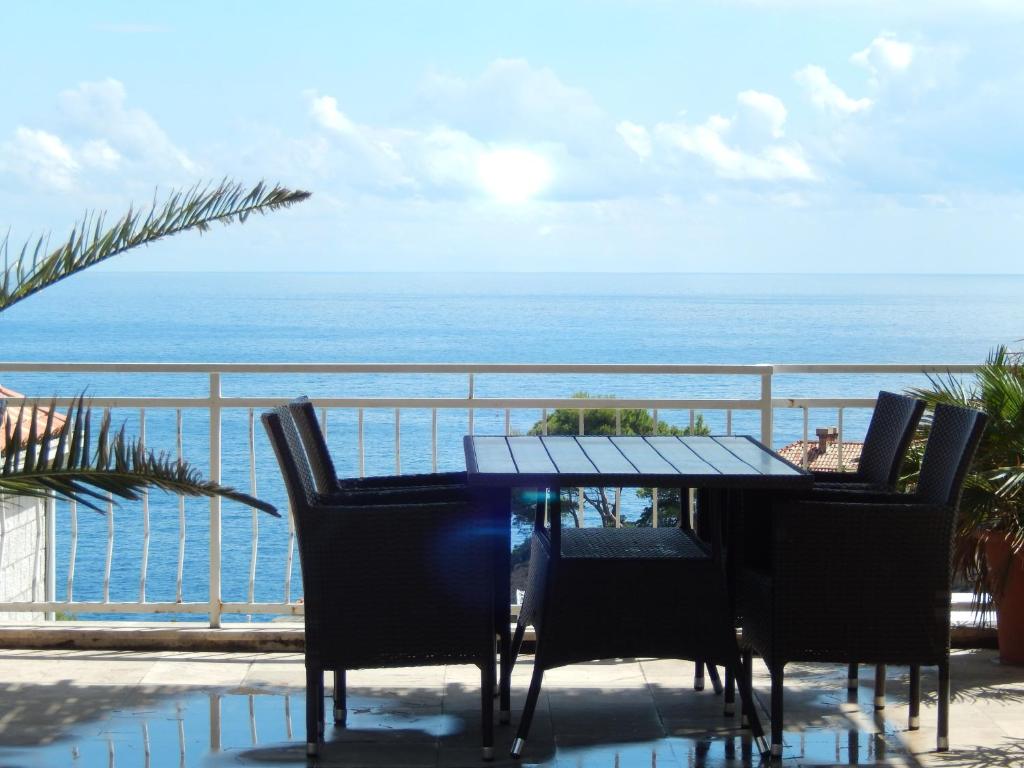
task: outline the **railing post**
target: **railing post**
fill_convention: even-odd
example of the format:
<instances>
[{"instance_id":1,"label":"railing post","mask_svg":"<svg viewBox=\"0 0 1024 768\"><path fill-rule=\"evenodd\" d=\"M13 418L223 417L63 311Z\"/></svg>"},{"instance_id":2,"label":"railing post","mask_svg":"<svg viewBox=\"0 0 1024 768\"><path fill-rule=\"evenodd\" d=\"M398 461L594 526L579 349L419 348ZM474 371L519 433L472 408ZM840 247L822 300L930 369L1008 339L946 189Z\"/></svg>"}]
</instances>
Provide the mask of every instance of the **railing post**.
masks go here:
<instances>
[{"instance_id":1,"label":"railing post","mask_svg":"<svg viewBox=\"0 0 1024 768\"><path fill-rule=\"evenodd\" d=\"M773 368L769 366L767 370L761 374L761 395L760 399L761 409L761 442L770 449L772 448L773 432L773 404L772 406L773 395L772 386Z\"/></svg>"},{"instance_id":2,"label":"railing post","mask_svg":"<svg viewBox=\"0 0 1024 768\"><path fill-rule=\"evenodd\" d=\"M56 602L56 499L52 494L43 500L45 514L44 519L45 528L44 583L44 599L48 602ZM55 612L47 612L44 617L46 621L54 621L56 617Z\"/></svg>"},{"instance_id":3,"label":"railing post","mask_svg":"<svg viewBox=\"0 0 1024 768\"><path fill-rule=\"evenodd\" d=\"M213 495L209 500L210 521L209 546L209 623L211 628L219 628L221 623L221 498ZM216 483L221 483L221 382L219 373L209 373L209 479Z\"/></svg>"}]
</instances>

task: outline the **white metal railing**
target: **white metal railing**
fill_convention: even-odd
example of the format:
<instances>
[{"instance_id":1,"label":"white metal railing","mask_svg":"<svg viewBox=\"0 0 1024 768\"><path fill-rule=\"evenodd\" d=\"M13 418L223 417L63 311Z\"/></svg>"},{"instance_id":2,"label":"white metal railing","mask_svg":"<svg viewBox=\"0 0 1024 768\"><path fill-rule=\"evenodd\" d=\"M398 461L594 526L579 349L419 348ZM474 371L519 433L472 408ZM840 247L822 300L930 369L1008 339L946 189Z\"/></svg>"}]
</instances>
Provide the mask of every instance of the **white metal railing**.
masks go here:
<instances>
[{"instance_id":1,"label":"white metal railing","mask_svg":"<svg viewBox=\"0 0 1024 768\"><path fill-rule=\"evenodd\" d=\"M719 414L716 432L732 434L738 420L742 429L772 446L778 414L800 414L804 444L808 443L809 413L819 408L836 415L841 445L846 411L867 412L879 388L901 389L907 379L926 384L923 374L970 373L972 365L848 364L801 365L347 364L233 364L53 363L0 362L0 374L10 386L27 387L7 377L46 374L46 380L23 402L49 404L48 384L73 378L76 394L97 378L121 390L136 376L150 377L144 393L92 397L94 407L135 413L138 436L153 448L173 445L172 454L195 458L185 437L200 441L204 430L208 441L208 478L223 481L226 455L230 454L231 483L252 492L281 486L275 470L258 480L262 439L255 412L287 401L289 396L224 395L223 387L285 388L291 395L315 387L339 392L356 380L374 393L313 397L328 431L337 411L354 415L354 465L364 475L371 441L367 434L367 414L390 413L393 419L393 472L402 473L405 414L421 414L417 427L428 435L429 457L424 468L436 471L439 465L439 414L465 413L460 432L473 434L485 419L487 432L510 434L524 417L543 421L553 409L578 409L581 434L586 410L614 409L617 428L624 409L644 409L652 413L654 426L682 412L682 423L694 426L696 415ZM58 564L65 573L63 600L56 597L57 554L48 557L45 599L28 602L0 602L0 611L37 611L82 614L206 614L211 627L220 627L222 615L301 615L302 607L293 594L295 538L290 516L278 528L260 520L254 511L246 520L249 544L242 564L235 556L231 573L244 572L247 578L239 600L224 600L223 508L219 498L208 503L208 591L206 600L187 599L185 581L198 567L188 561L188 537L195 525L186 525L186 501L176 499L176 541L154 553L153 499L148 493L141 502L141 522L108 505L100 599L75 599L76 568L83 557L81 506L67 505L66 558ZM115 545L117 532L138 525L137 598L111 599L113 579L131 569L113 566L124 545ZM616 381L629 389L639 384L649 395L581 398L529 394L532 382L567 380L576 392L581 384L594 391L608 391ZM173 551L174 594L163 600L150 600L147 592L154 555ZM284 561L279 598L259 600L260 556ZM819 396L815 393L837 377L859 377L867 382L859 396ZM670 396L695 377L710 383L709 390L734 396L704 398ZM245 440L223 443L223 419L240 415L244 418ZM171 417L173 436L168 440L147 428L156 413ZM199 413L206 427L189 433L183 416ZM153 392L180 391L188 378L195 393L155 396ZM802 389L802 394L777 391L789 379ZM48 553L57 552L51 536L57 522L48 521ZM262 547L259 540L265 531L273 531L278 540ZM506 391L481 397L482 382ZM66 407L74 398L70 395L56 398L57 406ZM240 465L248 475L248 482L234 481ZM462 452L460 444L447 446L447 456ZM653 522L657 525L657 492L653 499ZM271 499L280 504L285 496L279 491ZM0 543L0 572L4 550Z\"/></svg>"}]
</instances>

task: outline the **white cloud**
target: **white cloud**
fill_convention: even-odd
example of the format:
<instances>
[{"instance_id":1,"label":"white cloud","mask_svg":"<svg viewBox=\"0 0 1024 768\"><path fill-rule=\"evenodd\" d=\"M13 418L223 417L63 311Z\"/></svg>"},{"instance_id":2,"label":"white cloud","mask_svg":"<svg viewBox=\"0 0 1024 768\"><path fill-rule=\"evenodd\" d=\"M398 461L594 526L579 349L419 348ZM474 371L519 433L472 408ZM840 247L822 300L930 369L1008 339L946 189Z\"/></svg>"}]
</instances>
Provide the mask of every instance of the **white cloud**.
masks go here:
<instances>
[{"instance_id":1,"label":"white cloud","mask_svg":"<svg viewBox=\"0 0 1024 768\"><path fill-rule=\"evenodd\" d=\"M625 143L640 159L645 160L651 156L652 152L652 144L650 135L645 127L628 121L622 121L616 127L616 131Z\"/></svg>"},{"instance_id":2,"label":"white cloud","mask_svg":"<svg viewBox=\"0 0 1024 768\"><path fill-rule=\"evenodd\" d=\"M104 140L100 139L85 142L79 151L79 155L83 164L105 171L112 171L117 169L121 164L123 157Z\"/></svg>"},{"instance_id":3,"label":"white cloud","mask_svg":"<svg viewBox=\"0 0 1024 768\"><path fill-rule=\"evenodd\" d=\"M840 87L830 80L825 69L816 65L809 65L795 72L794 78L807 92L815 106L823 111L839 115L849 115L868 110L872 105L872 99L865 97L855 99L847 95Z\"/></svg>"},{"instance_id":4,"label":"white cloud","mask_svg":"<svg viewBox=\"0 0 1024 768\"><path fill-rule=\"evenodd\" d=\"M890 33L882 33L871 42L867 48L852 55L850 61L868 69L876 76L883 74L897 74L905 72L910 66L914 58L914 46L909 43L899 41Z\"/></svg>"},{"instance_id":5,"label":"white cloud","mask_svg":"<svg viewBox=\"0 0 1024 768\"><path fill-rule=\"evenodd\" d=\"M331 96L318 96L310 93L310 114L319 125L331 131L347 135L354 135L358 132L355 125L338 107L337 100Z\"/></svg>"},{"instance_id":6,"label":"white cloud","mask_svg":"<svg viewBox=\"0 0 1024 768\"><path fill-rule=\"evenodd\" d=\"M805 195L798 192L783 192L771 196L771 201L776 204L781 206L793 208L805 208L809 206L810 202Z\"/></svg>"},{"instance_id":7,"label":"white cloud","mask_svg":"<svg viewBox=\"0 0 1024 768\"><path fill-rule=\"evenodd\" d=\"M407 116L401 124L368 125L332 95L306 92L306 107L318 139L327 147L316 173L323 178L336 178L339 186L374 194L442 199L475 198L486 192L493 198L493 185L481 183L481 158L491 152L522 151L543 159L548 171L544 173L544 197L549 200L589 200L615 198L652 187L651 168L639 165L635 159L652 154L652 140L645 127L624 121L617 124L598 107L587 91L565 84L550 69L531 67L526 61L505 59L492 62L476 77L430 74L421 88L416 109L402 111Z\"/></svg>"},{"instance_id":8,"label":"white cloud","mask_svg":"<svg viewBox=\"0 0 1024 768\"><path fill-rule=\"evenodd\" d=\"M681 123L673 124L660 124L657 128L658 134L672 145L701 158L711 165L720 177L732 179L752 179L769 181L790 180L811 180L816 178L799 145L772 144L756 151L746 151L728 143L725 139L733 127L734 121L719 115L712 115L704 124L693 126Z\"/></svg>"},{"instance_id":9,"label":"white cloud","mask_svg":"<svg viewBox=\"0 0 1024 768\"><path fill-rule=\"evenodd\" d=\"M421 176L431 184L439 188L464 189L475 187L479 179L478 170L480 158L487 150L483 144L465 132L442 127L437 127L420 138L420 151L418 155L418 169Z\"/></svg>"},{"instance_id":10,"label":"white cloud","mask_svg":"<svg viewBox=\"0 0 1024 768\"><path fill-rule=\"evenodd\" d=\"M127 97L124 85L116 79L109 78L101 81L80 83L77 88L63 92L58 99L65 115L74 125L102 138L113 150L137 162L151 163L161 167L184 171L191 175L198 175L202 169L181 149L175 145L153 117L143 110L126 106Z\"/></svg>"},{"instance_id":11,"label":"white cloud","mask_svg":"<svg viewBox=\"0 0 1024 768\"><path fill-rule=\"evenodd\" d=\"M738 114L730 119L721 115L711 115L703 124L691 125L684 122L658 124L656 130L658 137L672 146L699 157L709 164L719 177L737 180L747 179L766 181L799 180L805 181L817 178L800 145L794 142L782 143L787 113L784 103L777 96L747 89L737 95Z\"/></svg>"},{"instance_id":12,"label":"white cloud","mask_svg":"<svg viewBox=\"0 0 1024 768\"><path fill-rule=\"evenodd\" d=\"M484 154L479 158L477 168L481 186L495 199L504 203L521 203L529 200L541 192L550 184L552 177L551 165L541 154L520 148L497 148Z\"/></svg>"},{"instance_id":13,"label":"white cloud","mask_svg":"<svg viewBox=\"0 0 1024 768\"><path fill-rule=\"evenodd\" d=\"M31 183L59 191L70 191L74 186L76 177L81 167L75 159L71 148L59 137L45 131L19 126L15 131L12 139L0 145L0 170L12 173Z\"/></svg>"},{"instance_id":14,"label":"white cloud","mask_svg":"<svg viewBox=\"0 0 1024 768\"><path fill-rule=\"evenodd\" d=\"M422 138L418 132L395 129L385 129L361 124L350 118L339 106L335 97L308 91L304 93L308 102L309 114L315 125L327 133L310 140L317 148L318 172L335 173L343 177L347 186L381 192L398 190L404 195L416 190L417 184L408 167L410 161L404 157L404 148L399 145Z\"/></svg>"},{"instance_id":15,"label":"white cloud","mask_svg":"<svg viewBox=\"0 0 1024 768\"><path fill-rule=\"evenodd\" d=\"M21 126L15 129L11 139L0 144L0 172L12 173L29 182L50 189L65 192L73 191L82 175L88 168L108 172L118 169L122 157L103 140L87 141L77 149L58 136L43 130Z\"/></svg>"},{"instance_id":16,"label":"white cloud","mask_svg":"<svg viewBox=\"0 0 1024 768\"><path fill-rule=\"evenodd\" d=\"M784 134L784 125L787 118L787 111L782 101L777 96L752 90L747 90L738 94L737 99L741 107L745 107L754 120L763 121L766 128L772 138L781 138Z\"/></svg>"},{"instance_id":17,"label":"white cloud","mask_svg":"<svg viewBox=\"0 0 1024 768\"><path fill-rule=\"evenodd\" d=\"M579 146L605 143L610 120L586 90L566 84L551 69L532 66L524 59L499 59L490 63L478 77L468 78L434 73L424 81L421 90L422 107L429 120L442 122L451 127L463 130L485 141L506 142L563 142Z\"/></svg>"}]
</instances>

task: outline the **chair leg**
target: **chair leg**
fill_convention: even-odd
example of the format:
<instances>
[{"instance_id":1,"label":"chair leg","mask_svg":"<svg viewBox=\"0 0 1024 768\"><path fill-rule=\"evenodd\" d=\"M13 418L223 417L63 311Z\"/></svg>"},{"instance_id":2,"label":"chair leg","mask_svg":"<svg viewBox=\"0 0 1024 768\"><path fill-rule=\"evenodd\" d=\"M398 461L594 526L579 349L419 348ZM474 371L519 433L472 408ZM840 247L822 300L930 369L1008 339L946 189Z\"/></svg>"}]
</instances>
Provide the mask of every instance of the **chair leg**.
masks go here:
<instances>
[{"instance_id":1,"label":"chair leg","mask_svg":"<svg viewBox=\"0 0 1024 768\"><path fill-rule=\"evenodd\" d=\"M482 757L486 762L494 759L494 703L493 690L495 683L495 654L492 640L492 650L484 659L481 665L481 703L482 731Z\"/></svg>"},{"instance_id":2,"label":"chair leg","mask_svg":"<svg viewBox=\"0 0 1024 768\"><path fill-rule=\"evenodd\" d=\"M948 656L939 664L938 672L939 676L938 705L937 750L941 752L949 750L949 720L950 692L949 661Z\"/></svg>"},{"instance_id":3,"label":"chair leg","mask_svg":"<svg viewBox=\"0 0 1024 768\"><path fill-rule=\"evenodd\" d=\"M886 703L885 689L886 687L886 666L883 664L877 664L875 671L874 700L874 710L884 710Z\"/></svg>"},{"instance_id":4,"label":"chair leg","mask_svg":"<svg viewBox=\"0 0 1024 768\"><path fill-rule=\"evenodd\" d=\"M504 725L510 722L510 712L511 706L510 702L511 674L521 649L524 640L526 625L517 623L515 632L510 641L507 657L502 657L503 664L499 686L501 693L501 701L499 709L499 722Z\"/></svg>"},{"instance_id":5,"label":"chair leg","mask_svg":"<svg viewBox=\"0 0 1024 768\"><path fill-rule=\"evenodd\" d=\"M322 685L323 673L319 668L307 665L306 670L306 755L313 757L318 756L321 733L320 729L322 702Z\"/></svg>"},{"instance_id":6,"label":"chair leg","mask_svg":"<svg viewBox=\"0 0 1024 768\"><path fill-rule=\"evenodd\" d=\"M513 741L510 754L513 759L519 759L522 755L540 692L544 671L542 667L535 663L533 674L515 739Z\"/></svg>"},{"instance_id":7,"label":"chair leg","mask_svg":"<svg viewBox=\"0 0 1024 768\"><path fill-rule=\"evenodd\" d=\"M738 681L740 686L746 685L747 689L751 692L749 701L753 702L752 685L752 677L753 657L752 650L748 649L742 652L741 657L741 668L738 674ZM748 728L750 721L750 713L748 709L748 700L745 698L741 698L741 725Z\"/></svg>"},{"instance_id":8,"label":"chair leg","mask_svg":"<svg viewBox=\"0 0 1024 768\"><path fill-rule=\"evenodd\" d=\"M920 686L921 678L919 665L911 665L909 673L909 711L908 730L917 730L920 726L920 705L921 691Z\"/></svg>"},{"instance_id":9,"label":"chair leg","mask_svg":"<svg viewBox=\"0 0 1024 768\"><path fill-rule=\"evenodd\" d=\"M741 668L735 672L732 667L726 667L725 674L723 713L726 717L735 714L735 679L737 673L742 675L742 660L741 662Z\"/></svg>"},{"instance_id":10,"label":"chair leg","mask_svg":"<svg viewBox=\"0 0 1024 768\"><path fill-rule=\"evenodd\" d=\"M515 659L509 621L505 619L499 631L498 656L500 662L498 678L500 722L504 724L510 722L511 696L511 674ZM518 655L519 646L514 646L515 654ZM517 634L520 632L517 624ZM520 638L519 645L523 642Z\"/></svg>"},{"instance_id":11,"label":"chair leg","mask_svg":"<svg viewBox=\"0 0 1024 768\"><path fill-rule=\"evenodd\" d=\"M514 666L520 652L524 639L526 626L522 624L517 624L516 629L510 644L510 654L509 654L511 666Z\"/></svg>"},{"instance_id":12,"label":"chair leg","mask_svg":"<svg viewBox=\"0 0 1024 768\"><path fill-rule=\"evenodd\" d=\"M336 726L344 727L347 720L346 695L346 670L335 670L334 674L333 719Z\"/></svg>"},{"instance_id":13,"label":"chair leg","mask_svg":"<svg viewBox=\"0 0 1024 768\"><path fill-rule=\"evenodd\" d=\"M784 710L783 706L784 690L784 663L770 664L771 688L771 759L781 759L783 751L783 722Z\"/></svg>"},{"instance_id":14,"label":"chair leg","mask_svg":"<svg viewBox=\"0 0 1024 768\"><path fill-rule=\"evenodd\" d=\"M847 689L852 691L858 689L859 676L858 663L855 662L848 665L848 670Z\"/></svg>"},{"instance_id":15,"label":"chair leg","mask_svg":"<svg viewBox=\"0 0 1024 768\"><path fill-rule=\"evenodd\" d=\"M717 667L713 664L707 663L708 676L711 682L714 693L719 696L723 691L723 685Z\"/></svg>"},{"instance_id":16,"label":"chair leg","mask_svg":"<svg viewBox=\"0 0 1024 768\"><path fill-rule=\"evenodd\" d=\"M324 680L324 672L323 669L317 679L318 687L318 695L317 699L318 705L318 730L321 743L324 738L325 731L326 705L325 707L326 692Z\"/></svg>"},{"instance_id":17,"label":"chair leg","mask_svg":"<svg viewBox=\"0 0 1024 768\"><path fill-rule=\"evenodd\" d=\"M694 691L703 691L705 686L705 680L704 675L705 663L703 658L697 658L695 661L695 668L693 686Z\"/></svg>"},{"instance_id":18,"label":"chair leg","mask_svg":"<svg viewBox=\"0 0 1024 768\"><path fill-rule=\"evenodd\" d=\"M751 660L749 651L735 657L739 663L738 668L734 663L733 676L738 683L741 702L741 708L745 715L745 719L749 721L749 725L760 754L765 756L769 751L769 746L764 737L764 732L755 708L751 683L751 679L746 670Z\"/></svg>"}]
</instances>

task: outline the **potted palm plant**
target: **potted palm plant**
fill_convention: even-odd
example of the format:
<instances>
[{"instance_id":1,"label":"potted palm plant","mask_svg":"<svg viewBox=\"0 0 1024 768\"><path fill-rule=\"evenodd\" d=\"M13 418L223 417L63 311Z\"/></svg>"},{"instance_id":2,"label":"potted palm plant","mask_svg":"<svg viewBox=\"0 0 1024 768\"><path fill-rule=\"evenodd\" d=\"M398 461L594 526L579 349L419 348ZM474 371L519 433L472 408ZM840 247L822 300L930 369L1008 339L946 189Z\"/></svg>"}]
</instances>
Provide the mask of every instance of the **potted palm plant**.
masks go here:
<instances>
[{"instance_id":1,"label":"potted palm plant","mask_svg":"<svg viewBox=\"0 0 1024 768\"><path fill-rule=\"evenodd\" d=\"M943 403L979 408L988 414L989 420L964 487L955 541L954 564L957 573L973 586L976 610L992 603L996 607L1000 656L1004 663L1024 664L1024 359L1000 346L991 353L975 376L966 380L951 376L931 378L931 387L911 391L932 406Z\"/></svg>"},{"instance_id":2,"label":"potted palm plant","mask_svg":"<svg viewBox=\"0 0 1024 768\"><path fill-rule=\"evenodd\" d=\"M135 499L143 489L154 488L190 496L223 496L276 515L275 507L224 485L204 480L199 470L187 463L147 449L125 435L124 429L113 429L108 413L97 424L86 401L78 397L60 419L55 403L42 408L35 403L9 420L0 471L0 495L43 497L54 495L103 511L96 502L110 493L123 499ZM27 242L13 254L6 237L0 240L0 259L5 265L0 274L0 312L66 278L127 251L188 230L206 232L213 223L244 222L249 216L287 207L308 198L310 193L259 183L250 188L227 180L215 185L199 185L183 191L172 191L164 200L139 209L133 207L110 225L104 213L87 214L54 249L46 236ZM0 413L7 403L0 397Z\"/></svg>"}]
</instances>

